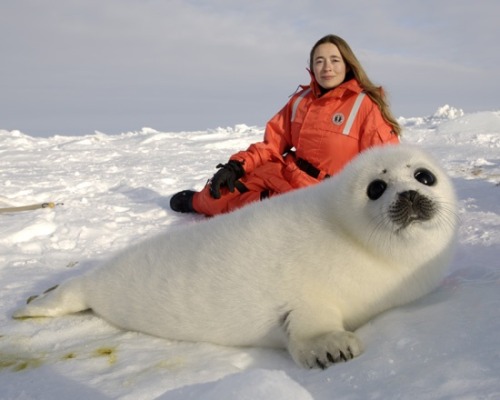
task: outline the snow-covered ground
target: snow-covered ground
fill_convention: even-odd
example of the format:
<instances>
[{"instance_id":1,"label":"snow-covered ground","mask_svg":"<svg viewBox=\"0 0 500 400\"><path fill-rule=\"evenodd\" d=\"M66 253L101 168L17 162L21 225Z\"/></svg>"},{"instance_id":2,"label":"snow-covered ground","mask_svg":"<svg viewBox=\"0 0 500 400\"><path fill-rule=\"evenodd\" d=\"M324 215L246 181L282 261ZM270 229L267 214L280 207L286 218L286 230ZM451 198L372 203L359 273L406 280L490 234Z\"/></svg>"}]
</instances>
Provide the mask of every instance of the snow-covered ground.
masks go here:
<instances>
[{"instance_id":1,"label":"snow-covered ground","mask_svg":"<svg viewBox=\"0 0 500 400\"><path fill-rule=\"evenodd\" d=\"M189 188L200 189L215 170L215 165L262 137L263 128L245 126L196 132L159 132L149 128L116 136L97 133L88 136L35 138L16 131L0 131L0 208L52 201L60 204L52 209L0 214L0 399L160 399L165 400L214 399L498 399L500 393L500 111L467 114L446 105L429 117L399 119L405 128L404 141L420 145L439 158L452 177L460 200L461 225L457 253L447 277L437 291L412 304L384 313L357 331L367 347L364 354L350 362L336 365L324 371L299 369L284 350L221 347L209 344L169 341L133 332L120 331L89 312L55 319L11 320L11 314L28 296L90 268L109 253L147 236L180 224L193 224L204 217L172 213L168 206L170 196L178 190Z\"/></svg>"}]
</instances>

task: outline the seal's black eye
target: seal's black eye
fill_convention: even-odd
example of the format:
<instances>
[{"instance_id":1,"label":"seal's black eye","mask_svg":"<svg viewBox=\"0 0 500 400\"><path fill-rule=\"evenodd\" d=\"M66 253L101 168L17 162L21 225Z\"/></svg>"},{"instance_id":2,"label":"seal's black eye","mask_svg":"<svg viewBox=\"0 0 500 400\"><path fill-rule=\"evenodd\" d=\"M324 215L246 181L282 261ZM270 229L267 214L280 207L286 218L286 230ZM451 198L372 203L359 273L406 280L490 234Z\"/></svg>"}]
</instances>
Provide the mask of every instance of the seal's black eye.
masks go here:
<instances>
[{"instance_id":1,"label":"seal's black eye","mask_svg":"<svg viewBox=\"0 0 500 400\"><path fill-rule=\"evenodd\" d=\"M414 176L416 180L423 184L427 186L433 186L435 185L437 180L434 174L430 171L424 168L420 168L415 171Z\"/></svg>"},{"instance_id":2,"label":"seal's black eye","mask_svg":"<svg viewBox=\"0 0 500 400\"><path fill-rule=\"evenodd\" d=\"M387 188L387 183L382 180L374 180L374 181L370 183L367 189L367 193L368 197L372 200L376 200L380 198L383 194Z\"/></svg>"}]
</instances>

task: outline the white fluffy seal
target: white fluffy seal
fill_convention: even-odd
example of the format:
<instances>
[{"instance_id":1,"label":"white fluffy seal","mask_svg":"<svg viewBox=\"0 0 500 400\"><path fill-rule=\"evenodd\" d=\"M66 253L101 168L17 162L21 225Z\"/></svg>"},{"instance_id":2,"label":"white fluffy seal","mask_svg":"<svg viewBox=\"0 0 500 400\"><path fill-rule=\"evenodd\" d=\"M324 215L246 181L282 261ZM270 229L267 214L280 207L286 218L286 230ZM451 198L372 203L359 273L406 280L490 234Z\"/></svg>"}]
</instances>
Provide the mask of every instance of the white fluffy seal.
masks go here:
<instances>
[{"instance_id":1,"label":"white fluffy seal","mask_svg":"<svg viewBox=\"0 0 500 400\"><path fill-rule=\"evenodd\" d=\"M14 313L15 318L63 315L89 309L118 327L172 339L209 342L234 346L286 346L294 360L301 366L325 368L335 362L349 360L362 352L362 344L353 331L380 312L411 301L434 289L441 279L451 256L457 225L456 200L450 180L439 166L421 150L403 145L377 147L361 154L340 173L320 184L248 206L235 212L158 235L125 250L99 268L69 280L37 297L32 297L27 305Z\"/></svg>"}]
</instances>

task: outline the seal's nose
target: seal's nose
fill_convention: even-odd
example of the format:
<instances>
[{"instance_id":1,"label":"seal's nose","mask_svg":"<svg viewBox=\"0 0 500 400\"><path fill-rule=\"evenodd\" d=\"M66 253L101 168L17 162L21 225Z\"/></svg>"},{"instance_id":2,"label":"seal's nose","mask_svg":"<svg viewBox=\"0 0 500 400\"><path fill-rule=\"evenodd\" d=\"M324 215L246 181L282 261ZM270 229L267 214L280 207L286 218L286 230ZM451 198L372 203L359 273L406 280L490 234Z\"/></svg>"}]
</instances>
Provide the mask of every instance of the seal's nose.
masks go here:
<instances>
[{"instance_id":1,"label":"seal's nose","mask_svg":"<svg viewBox=\"0 0 500 400\"><path fill-rule=\"evenodd\" d=\"M417 191L413 190L408 190L410 191L406 191L399 193L399 197L402 199L408 200L409 202L413 203L418 199L420 195Z\"/></svg>"}]
</instances>

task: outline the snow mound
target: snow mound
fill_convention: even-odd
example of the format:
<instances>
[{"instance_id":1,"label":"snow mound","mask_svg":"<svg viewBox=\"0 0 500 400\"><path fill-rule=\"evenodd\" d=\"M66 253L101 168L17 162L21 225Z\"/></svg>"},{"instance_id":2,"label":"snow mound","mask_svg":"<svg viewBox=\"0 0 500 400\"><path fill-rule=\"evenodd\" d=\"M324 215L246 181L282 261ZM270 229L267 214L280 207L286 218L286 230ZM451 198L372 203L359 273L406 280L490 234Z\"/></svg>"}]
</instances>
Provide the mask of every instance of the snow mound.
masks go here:
<instances>
[{"instance_id":1,"label":"snow mound","mask_svg":"<svg viewBox=\"0 0 500 400\"><path fill-rule=\"evenodd\" d=\"M445 105L438 108L435 113L429 116L423 117L408 117L410 118L400 117L399 116L398 121L402 126L409 127L419 127L423 126L430 127L435 127L444 121L448 120L452 120L461 117L465 115L463 110L455 108L449 105Z\"/></svg>"}]
</instances>

